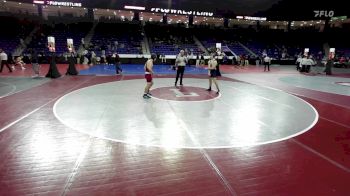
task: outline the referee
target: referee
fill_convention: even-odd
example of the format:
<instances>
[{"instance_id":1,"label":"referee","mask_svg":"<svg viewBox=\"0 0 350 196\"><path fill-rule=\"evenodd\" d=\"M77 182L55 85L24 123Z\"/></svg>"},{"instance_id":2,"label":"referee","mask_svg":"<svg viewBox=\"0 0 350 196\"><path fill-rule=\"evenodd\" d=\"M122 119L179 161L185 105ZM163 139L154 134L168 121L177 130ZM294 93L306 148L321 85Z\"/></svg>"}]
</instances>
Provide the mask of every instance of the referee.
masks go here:
<instances>
[{"instance_id":1,"label":"referee","mask_svg":"<svg viewBox=\"0 0 350 196\"><path fill-rule=\"evenodd\" d=\"M270 70L271 58L270 57L266 55L264 58L264 73L266 71L266 67L269 72Z\"/></svg>"},{"instance_id":2,"label":"referee","mask_svg":"<svg viewBox=\"0 0 350 196\"><path fill-rule=\"evenodd\" d=\"M183 83L184 82L182 82L185 69L186 64L188 63L188 59L186 55L185 54L184 50L181 50L178 56L177 57L175 62L175 66L177 70L176 78L175 82L175 86L177 86L177 83L180 76L180 84L182 87Z\"/></svg>"}]
</instances>

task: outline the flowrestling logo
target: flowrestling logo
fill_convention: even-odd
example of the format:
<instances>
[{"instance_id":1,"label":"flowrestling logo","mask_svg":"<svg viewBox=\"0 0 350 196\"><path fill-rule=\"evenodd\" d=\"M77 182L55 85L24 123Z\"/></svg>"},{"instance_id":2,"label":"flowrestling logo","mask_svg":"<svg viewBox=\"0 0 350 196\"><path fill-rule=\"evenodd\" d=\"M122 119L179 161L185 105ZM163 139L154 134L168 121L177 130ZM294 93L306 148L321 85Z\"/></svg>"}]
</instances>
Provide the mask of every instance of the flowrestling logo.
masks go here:
<instances>
[{"instance_id":1,"label":"flowrestling logo","mask_svg":"<svg viewBox=\"0 0 350 196\"><path fill-rule=\"evenodd\" d=\"M82 3L68 2L51 1L50 1L46 1L48 2L45 4L49 5L60 6L77 7L81 7L82 5Z\"/></svg>"},{"instance_id":2,"label":"flowrestling logo","mask_svg":"<svg viewBox=\"0 0 350 196\"><path fill-rule=\"evenodd\" d=\"M335 12L332 10L314 10L314 15L315 13L314 17L325 17L330 18L334 16Z\"/></svg>"},{"instance_id":3,"label":"flowrestling logo","mask_svg":"<svg viewBox=\"0 0 350 196\"><path fill-rule=\"evenodd\" d=\"M33 3L36 4L48 5L57 6L75 7L82 7L82 3L77 2L61 1L50 1L38 0L34 0Z\"/></svg>"},{"instance_id":4,"label":"flowrestling logo","mask_svg":"<svg viewBox=\"0 0 350 196\"><path fill-rule=\"evenodd\" d=\"M192 11L181 10L173 9L156 8L151 8L151 12L161 13L170 14L176 14L187 15L204 16L212 16L215 15L211 12Z\"/></svg>"}]
</instances>

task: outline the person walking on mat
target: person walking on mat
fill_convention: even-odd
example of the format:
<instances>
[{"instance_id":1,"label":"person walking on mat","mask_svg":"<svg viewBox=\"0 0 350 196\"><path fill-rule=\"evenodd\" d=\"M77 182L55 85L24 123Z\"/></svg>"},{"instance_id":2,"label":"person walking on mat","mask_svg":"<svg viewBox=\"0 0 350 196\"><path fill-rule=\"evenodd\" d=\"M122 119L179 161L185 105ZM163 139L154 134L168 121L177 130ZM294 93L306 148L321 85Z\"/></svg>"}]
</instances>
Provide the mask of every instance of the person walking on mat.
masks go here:
<instances>
[{"instance_id":1,"label":"person walking on mat","mask_svg":"<svg viewBox=\"0 0 350 196\"><path fill-rule=\"evenodd\" d=\"M214 54L212 54L209 61L208 62L208 67L209 83L209 89L208 87L207 91L211 91L212 89L211 90L212 83L214 83L217 89L217 94L221 93L220 92L219 87L217 80L217 72L218 74L217 69L218 63L216 59L215 58Z\"/></svg>"},{"instance_id":2,"label":"person walking on mat","mask_svg":"<svg viewBox=\"0 0 350 196\"><path fill-rule=\"evenodd\" d=\"M153 62L156 60L157 56L158 55L152 54L150 60L149 58L145 64L144 68L145 72L145 78L147 83L145 89L144 88L144 93L143 97L144 99L148 99L151 98L150 89L153 85L154 84L153 81Z\"/></svg>"}]
</instances>

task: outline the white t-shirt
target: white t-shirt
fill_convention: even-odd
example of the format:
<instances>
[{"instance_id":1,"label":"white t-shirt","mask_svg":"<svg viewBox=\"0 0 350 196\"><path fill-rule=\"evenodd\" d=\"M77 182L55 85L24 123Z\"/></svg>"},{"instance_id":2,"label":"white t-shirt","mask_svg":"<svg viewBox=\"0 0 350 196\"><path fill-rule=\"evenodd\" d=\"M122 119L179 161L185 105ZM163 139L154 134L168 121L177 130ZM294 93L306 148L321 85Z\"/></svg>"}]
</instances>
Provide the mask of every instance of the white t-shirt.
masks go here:
<instances>
[{"instance_id":1,"label":"white t-shirt","mask_svg":"<svg viewBox=\"0 0 350 196\"><path fill-rule=\"evenodd\" d=\"M309 59L305 58L302 58L300 62L300 65L307 65L307 60Z\"/></svg>"},{"instance_id":2,"label":"white t-shirt","mask_svg":"<svg viewBox=\"0 0 350 196\"><path fill-rule=\"evenodd\" d=\"M0 55L0 59L3 60L8 60L8 57L6 53L5 52L1 52Z\"/></svg>"},{"instance_id":3,"label":"white t-shirt","mask_svg":"<svg viewBox=\"0 0 350 196\"><path fill-rule=\"evenodd\" d=\"M299 57L296 62L299 64L300 64L302 59L303 58Z\"/></svg>"},{"instance_id":4,"label":"white t-shirt","mask_svg":"<svg viewBox=\"0 0 350 196\"><path fill-rule=\"evenodd\" d=\"M314 65L314 61L311 59L304 58L302 59L300 64L303 65Z\"/></svg>"},{"instance_id":5,"label":"white t-shirt","mask_svg":"<svg viewBox=\"0 0 350 196\"><path fill-rule=\"evenodd\" d=\"M184 56L178 55L176 59L176 62L177 66L186 66L186 64L188 60L186 56Z\"/></svg>"},{"instance_id":6,"label":"white t-shirt","mask_svg":"<svg viewBox=\"0 0 350 196\"><path fill-rule=\"evenodd\" d=\"M270 63L271 60L270 57L266 56L264 59L264 62L269 63Z\"/></svg>"},{"instance_id":7,"label":"white t-shirt","mask_svg":"<svg viewBox=\"0 0 350 196\"><path fill-rule=\"evenodd\" d=\"M305 65L314 65L315 64L313 60L311 59L307 59L306 63L308 63Z\"/></svg>"}]
</instances>

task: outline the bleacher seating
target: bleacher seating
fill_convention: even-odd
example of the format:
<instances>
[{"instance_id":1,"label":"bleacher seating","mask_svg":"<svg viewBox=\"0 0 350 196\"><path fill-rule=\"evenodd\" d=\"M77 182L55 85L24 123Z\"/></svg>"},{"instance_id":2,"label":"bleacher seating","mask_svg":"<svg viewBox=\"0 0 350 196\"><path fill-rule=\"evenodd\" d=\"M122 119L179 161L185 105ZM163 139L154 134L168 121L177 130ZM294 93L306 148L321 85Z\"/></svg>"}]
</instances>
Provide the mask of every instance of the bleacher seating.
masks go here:
<instances>
[{"instance_id":1,"label":"bleacher seating","mask_svg":"<svg viewBox=\"0 0 350 196\"><path fill-rule=\"evenodd\" d=\"M1 26L6 28L0 31L0 48L2 48L5 52L9 53L13 53L16 48L21 44L24 44L25 39L33 29L34 25L30 22L26 20L21 20L10 17L1 17L0 20Z\"/></svg>"},{"instance_id":2,"label":"bleacher seating","mask_svg":"<svg viewBox=\"0 0 350 196\"><path fill-rule=\"evenodd\" d=\"M288 32L272 29L263 29L258 31L252 28L230 28L199 26L186 26L182 24L173 25L158 23L148 23L144 26L140 22L130 21L100 21L96 27L91 43L86 49L90 51L95 51L97 56L101 55L101 51L105 50L106 54L114 52L121 54L142 54L142 43L145 35L147 35L150 52L162 55L177 55L181 49L187 49L188 52L196 55L202 52L195 40L195 36L210 53L215 47L216 43L221 43L237 55L247 55L252 56L245 46L251 51L259 56L265 53L274 58L279 59L282 55L287 53L286 58L294 58L298 55L303 54L304 48L310 48L310 54L318 55L321 51L324 55L323 44L328 42L330 47L335 47L337 56L350 57L350 42L346 38L348 35L348 31L340 32L336 28L326 32L321 33L311 29L304 29L292 30ZM25 53L29 52L29 49L34 48L39 52L48 53L47 44L47 36L54 36L56 41L56 51L59 55L63 53L67 52L67 38L72 38L74 41L74 46L77 51L81 43L81 39L85 37L92 27L94 23L83 21L72 21L63 23L56 19L52 21L31 21L8 16L3 16L0 20L4 26L10 27L0 33L0 48L4 49L7 53L12 53L24 40L35 27L39 27L32 40L27 46Z\"/></svg>"},{"instance_id":3,"label":"bleacher seating","mask_svg":"<svg viewBox=\"0 0 350 196\"><path fill-rule=\"evenodd\" d=\"M73 39L75 49L78 50L81 43L81 39L84 38L92 26L92 23L80 23L64 24L60 24L52 25L46 25L48 24L41 25L38 31L33 37L32 42L28 45L27 49L33 48L40 52L44 53L48 53L47 44L47 36L51 36L55 37L56 53L61 54L67 52L67 39Z\"/></svg>"},{"instance_id":4,"label":"bleacher seating","mask_svg":"<svg viewBox=\"0 0 350 196\"><path fill-rule=\"evenodd\" d=\"M239 43L235 42L233 43L229 43L227 46L237 55L246 55L248 53L246 49L242 47Z\"/></svg>"},{"instance_id":5,"label":"bleacher seating","mask_svg":"<svg viewBox=\"0 0 350 196\"><path fill-rule=\"evenodd\" d=\"M147 24L145 28L147 36L149 37L150 49L152 53L160 54L165 55L175 55L179 53L179 50L184 49L190 53L197 54L199 49L193 38L193 35L190 30L184 27L179 26L165 25L167 26L156 24L158 25L151 24Z\"/></svg>"},{"instance_id":6,"label":"bleacher seating","mask_svg":"<svg viewBox=\"0 0 350 196\"><path fill-rule=\"evenodd\" d=\"M99 23L96 28L94 35L91 42L90 50L95 50L96 54L100 54L100 51L105 50L106 54L116 52L120 54L142 54L142 50L141 43L143 38L142 31L141 27L139 23Z\"/></svg>"}]
</instances>

